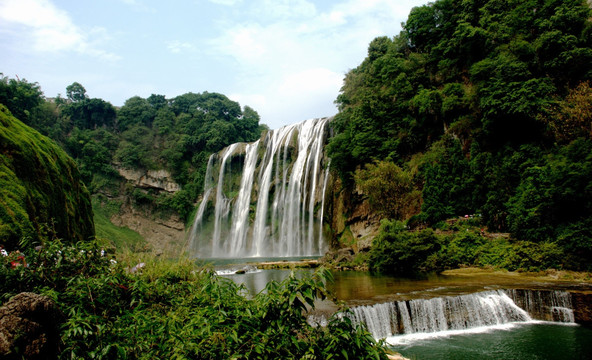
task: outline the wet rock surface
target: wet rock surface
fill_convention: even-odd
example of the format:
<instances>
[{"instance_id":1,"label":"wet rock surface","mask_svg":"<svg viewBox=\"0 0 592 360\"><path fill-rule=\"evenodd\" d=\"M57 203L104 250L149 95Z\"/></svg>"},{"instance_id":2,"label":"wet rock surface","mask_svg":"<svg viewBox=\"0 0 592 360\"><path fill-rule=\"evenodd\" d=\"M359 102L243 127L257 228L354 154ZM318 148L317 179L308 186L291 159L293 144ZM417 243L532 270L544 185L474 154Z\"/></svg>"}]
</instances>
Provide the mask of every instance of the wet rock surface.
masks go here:
<instances>
[{"instance_id":1,"label":"wet rock surface","mask_svg":"<svg viewBox=\"0 0 592 360\"><path fill-rule=\"evenodd\" d=\"M592 292L572 292L571 295L572 304L574 309L574 317L576 323L587 324L592 324Z\"/></svg>"}]
</instances>

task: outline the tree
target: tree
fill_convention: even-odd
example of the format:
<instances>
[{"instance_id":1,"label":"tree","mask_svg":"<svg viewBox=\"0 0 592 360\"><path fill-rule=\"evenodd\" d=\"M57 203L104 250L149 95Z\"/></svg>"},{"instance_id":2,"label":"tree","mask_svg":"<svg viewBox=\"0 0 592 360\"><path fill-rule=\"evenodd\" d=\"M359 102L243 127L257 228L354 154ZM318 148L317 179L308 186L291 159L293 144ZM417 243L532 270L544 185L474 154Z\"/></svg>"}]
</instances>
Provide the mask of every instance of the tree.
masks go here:
<instances>
[{"instance_id":1,"label":"tree","mask_svg":"<svg viewBox=\"0 0 592 360\"><path fill-rule=\"evenodd\" d=\"M70 85L66 87L66 94L68 99L72 102L79 102L84 100L87 99L86 90L80 83L76 82L75 82Z\"/></svg>"},{"instance_id":2,"label":"tree","mask_svg":"<svg viewBox=\"0 0 592 360\"><path fill-rule=\"evenodd\" d=\"M126 101L123 106L119 110L117 116L117 128L122 132L135 125L141 125L151 127L155 116L156 116L156 109L145 99L138 96L134 96Z\"/></svg>"},{"instance_id":3,"label":"tree","mask_svg":"<svg viewBox=\"0 0 592 360\"><path fill-rule=\"evenodd\" d=\"M151 94L147 99L148 103L156 109L158 110L168 105L168 101L167 101L165 96L161 95Z\"/></svg>"},{"instance_id":4,"label":"tree","mask_svg":"<svg viewBox=\"0 0 592 360\"><path fill-rule=\"evenodd\" d=\"M378 161L373 164L367 164L363 170L357 170L354 177L357 184L363 192L367 195L372 209L387 218L398 220L405 220L411 216L419 213L421 201L421 192L414 188L413 180L413 176L409 171L405 171L393 163L386 161Z\"/></svg>"},{"instance_id":5,"label":"tree","mask_svg":"<svg viewBox=\"0 0 592 360\"><path fill-rule=\"evenodd\" d=\"M10 79L1 73L0 74L0 102L6 106L16 118L30 125L29 118L33 110L43 102L43 94L38 83L30 83L25 79Z\"/></svg>"}]
</instances>

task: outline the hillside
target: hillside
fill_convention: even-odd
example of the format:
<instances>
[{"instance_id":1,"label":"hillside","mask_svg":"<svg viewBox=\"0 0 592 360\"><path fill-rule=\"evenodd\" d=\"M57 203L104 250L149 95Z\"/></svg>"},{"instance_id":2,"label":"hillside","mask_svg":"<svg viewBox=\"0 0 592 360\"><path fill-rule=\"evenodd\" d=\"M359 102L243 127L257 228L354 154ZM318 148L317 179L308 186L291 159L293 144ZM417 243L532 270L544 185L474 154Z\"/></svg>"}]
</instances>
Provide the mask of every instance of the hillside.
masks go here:
<instances>
[{"instance_id":1,"label":"hillside","mask_svg":"<svg viewBox=\"0 0 592 360\"><path fill-rule=\"evenodd\" d=\"M248 106L242 108L239 104L218 93L189 93L168 99L163 95L152 95L147 98L135 96L127 100L122 107L117 108L102 99L90 98L81 84L76 82L66 87L66 97L46 98L37 83L31 83L24 79L11 79L2 76L0 80L0 101L27 124L53 139L76 161L83 181L92 195L98 238L112 242L119 249L127 248L133 251L153 250L159 253L178 253L185 237L184 226L193 212L195 203L201 194L208 157L231 143L256 140L266 127L259 124L259 115Z\"/></svg>"},{"instance_id":2,"label":"hillside","mask_svg":"<svg viewBox=\"0 0 592 360\"><path fill-rule=\"evenodd\" d=\"M369 44L368 55L360 65L348 72L337 102L340 110L333 124L337 133L329 145L329 156L343 183L340 194L353 194L360 190L377 218L391 220L380 232L384 252L375 254L375 259L401 255L396 248L407 248L407 260L424 269L473 264L529 269L556 267L590 270L592 209L592 134L590 126L592 119L592 24L589 4L583 0L559 1L505 1L489 0L467 1L440 0L412 9L400 35L376 38ZM419 238L406 236L394 222L405 221L405 226L417 229L429 228L448 231L451 226L443 221L470 215L476 239L460 239L456 245L472 256L460 260L448 251L452 240L425 234ZM497 244L478 239L484 233L510 233L511 241ZM338 237L351 240L344 225ZM345 210L351 219L355 209Z\"/></svg>"},{"instance_id":3,"label":"hillside","mask_svg":"<svg viewBox=\"0 0 592 360\"><path fill-rule=\"evenodd\" d=\"M0 237L4 246L10 250L15 249L19 244L34 245L48 239L61 239L67 243L88 240L94 237L94 227L90 196L80 177L76 164L65 152L49 139L24 124L11 115L5 106L0 105Z\"/></svg>"}]
</instances>

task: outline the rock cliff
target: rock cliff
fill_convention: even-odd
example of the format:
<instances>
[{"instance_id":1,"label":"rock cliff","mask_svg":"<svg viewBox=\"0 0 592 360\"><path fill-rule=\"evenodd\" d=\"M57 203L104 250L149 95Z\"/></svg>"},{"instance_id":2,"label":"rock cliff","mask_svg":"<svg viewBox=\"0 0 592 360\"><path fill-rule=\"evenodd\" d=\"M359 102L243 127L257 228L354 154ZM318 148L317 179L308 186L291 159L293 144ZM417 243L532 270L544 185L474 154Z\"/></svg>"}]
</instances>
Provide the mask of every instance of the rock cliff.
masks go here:
<instances>
[{"instance_id":1,"label":"rock cliff","mask_svg":"<svg viewBox=\"0 0 592 360\"><path fill-rule=\"evenodd\" d=\"M330 224L331 248L335 249L347 247L351 247L355 253L368 250L372 243L372 239L377 235L380 224L380 216L371 211L368 201L360 190L349 186L344 186L341 180L336 176L332 176L332 179L327 190L327 207L325 211L327 218L325 223Z\"/></svg>"}]
</instances>

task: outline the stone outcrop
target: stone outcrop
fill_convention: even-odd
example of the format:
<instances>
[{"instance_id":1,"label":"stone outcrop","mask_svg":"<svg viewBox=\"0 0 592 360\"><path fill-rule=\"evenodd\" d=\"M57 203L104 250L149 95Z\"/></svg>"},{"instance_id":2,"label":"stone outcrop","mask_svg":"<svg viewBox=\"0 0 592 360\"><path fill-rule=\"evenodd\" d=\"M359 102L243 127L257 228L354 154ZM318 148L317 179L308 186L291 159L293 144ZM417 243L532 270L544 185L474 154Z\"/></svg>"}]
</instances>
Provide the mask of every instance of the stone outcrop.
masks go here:
<instances>
[{"instance_id":1,"label":"stone outcrop","mask_svg":"<svg viewBox=\"0 0 592 360\"><path fill-rule=\"evenodd\" d=\"M184 244L185 238L185 229L183 221L176 215L172 215L164 219L150 213L149 209L143 209L134 207L129 204L125 204L121 208L119 213L112 216L110 220L114 225L127 227L139 233L145 239L148 244L150 251L157 255L170 254L170 255L179 254Z\"/></svg>"},{"instance_id":2,"label":"stone outcrop","mask_svg":"<svg viewBox=\"0 0 592 360\"><path fill-rule=\"evenodd\" d=\"M336 177L331 183L327 193L328 200L326 213L330 218L325 221L331 225L332 232L331 246L334 248L351 247L355 253L362 251L366 251L370 248L373 239L378 233L380 225L380 216L371 211L368 201L359 189L350 189L343 186L341 180Z\"/></svg>"},{"instance_id":3,"label":"stone outcrop","mask_svg":"<svg viewBox=\"0 0 592 360\"><path fill-rule=\"evenodd\" d=\"M60 325L64 320L64 316L51 299L45 296L25 292L12 297L5 305L0 308L0 359L57 359L60 338L59 329Z\"/></svg>"},{"instance_id":4,"label":"stone outcrop","mask_svg":"<svg viewBox=\"0 0 592 360\"><path fill-rule=\"evenodd\" d=\"M167 171L162 169L160 170L135 170L118 167L117 169L120 175L135 186L140 188L149 189L155 189L160 191L164 191L172 193L181 189L180 185L174 181L171 174Z\"/></svg>"},{"instance_id":5,"label":"stone outcrop","mask_svg":"<svg viewBox=\"0 0 592 360\"><path fill-rule=\"evenodd\" d=\"M571 292L571 298L572 304L574 311L574 316L576 323L587 324L592 324L592 292Z\"/></svg>"}]
</instances>

